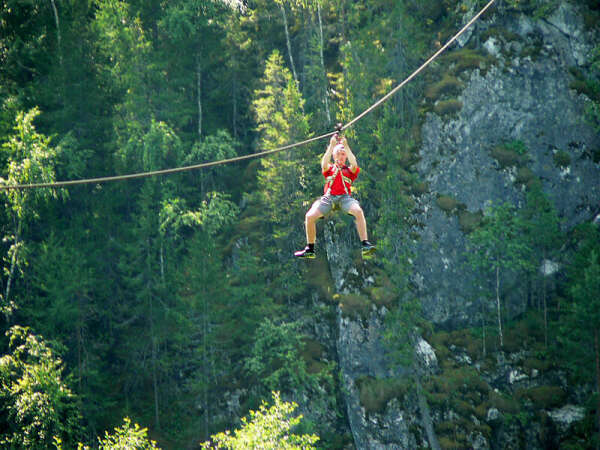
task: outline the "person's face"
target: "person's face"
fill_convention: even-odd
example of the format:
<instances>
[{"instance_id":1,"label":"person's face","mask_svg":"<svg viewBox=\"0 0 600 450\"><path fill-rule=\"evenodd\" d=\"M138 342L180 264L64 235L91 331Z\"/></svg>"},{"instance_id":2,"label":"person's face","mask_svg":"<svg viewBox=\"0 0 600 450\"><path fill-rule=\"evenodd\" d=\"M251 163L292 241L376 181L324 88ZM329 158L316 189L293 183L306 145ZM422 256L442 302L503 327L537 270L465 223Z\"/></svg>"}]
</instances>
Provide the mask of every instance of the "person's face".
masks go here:
<instances>
[{"instance_id":1,"label":"person's face","mask_svg":"<svg viewBox=\"0 0 600 450\"><path fill-rule=\"evenodd\" d=\"M340 165L344 165L347 159L347 155L345 149L338 149L335 153L334 157L334 161L338 164Z\"/></svg>"}]
</instances>

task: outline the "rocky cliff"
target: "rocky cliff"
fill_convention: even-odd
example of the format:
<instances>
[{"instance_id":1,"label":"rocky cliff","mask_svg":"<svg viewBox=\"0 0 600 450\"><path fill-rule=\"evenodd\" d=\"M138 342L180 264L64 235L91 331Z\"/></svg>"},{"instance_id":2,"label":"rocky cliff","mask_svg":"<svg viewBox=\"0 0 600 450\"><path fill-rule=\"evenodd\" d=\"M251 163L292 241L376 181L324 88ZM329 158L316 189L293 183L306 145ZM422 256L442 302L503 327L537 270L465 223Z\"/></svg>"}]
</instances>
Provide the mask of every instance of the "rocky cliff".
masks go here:
<instances>
[{"instance_id":1,"label":"rocky cliff","mask_svg":"<svg viewBox=\"0 0 600 450\"><path fill-rule=\"evenodd\" d=\"M580 8L564 1L549 17L536 19L500 6L460 42L460 47L452 50L454 57L440 61L462 87L459 93L442 89L429 96L430 108L423 125L418 173L428 183L429 192L416 198L419 238L414 241L413 280L427 320L447 331L417 339L415 350L428 395L424 395L406 371L392 368L383 339L386 305L360 301L365 289L377 281L377 270L348 251L348 243L353 241L354 228L348 224L341 234L333 221L326 226L326 248L335 290L340 302L337 312L336 347L348 420L357 449L459 448L462 444L472 448L546 448L554 446L584 416L576 395L570 393L563 374L536 358L535 349L510 349L482 358L480 345L456 330L473 324L480 307L472 289L480 282L465 269L466 234L489 205L507 201L522 206L527 182L540 179L544 191L555 204L566 230L600 214L600 165L596 154L600 139L584 117L587 98L570 88L573 68L586 69L597 32L584 26ZM511 315L522 312L522 292L514 288L507 298ZM524 428L517 414L534 416L545 410L533 427ZM521 411L508 400L518 394L529 406ZM467 70L460 68L460 54L478 62ZM513 142L519 142L519 156L501 149ZM369 391L379 401L366 405ZM553 269L548 276L558 276Z\"/></svg>"},{"instance_id":2,"label":"rocky cliff","mask_svg":"<svg viewBox=\"0 0 600 450\"><path fill-rule=\"evenodd\" d=\"M420 152L419 172L429 183L430 193L418 199L423 213L419 218L424 227L415 248L415 277L427 316L435 323L453 326L470 323L474 315L472 297L474 279L464 278L465 224L471 214L480 213L488 204L508 201L517 205L524 203L524 189L519 177L538 177L542 182L544 191L554 203L567 229L599 214L600 184L600 167L591 155L600 147L600 138L586 122L584 110L587 99L569 87L572 81L569 68L584 67L592 50L592 32L584 33L583 20L573 5L564 2L553 15L545 20L534 20L524 15L496 14L479 28L478 35L490 35L481 45L482 50L495 59L492 66L484 73L479 68L470 72L464 89L458 98L463 108L453 117L429 114L422 129L423 143ZM510 160L510 155L494 152L495 148L514 141L523 142L527 160L524 164ZM465 205L462 211L450 211L437 201L442 196L454 200L456 205ZM513 313L518 312L520 292L513 292ZM556 160L558 154L565 159L564 164Z\"/></svg>"}]
</instances>

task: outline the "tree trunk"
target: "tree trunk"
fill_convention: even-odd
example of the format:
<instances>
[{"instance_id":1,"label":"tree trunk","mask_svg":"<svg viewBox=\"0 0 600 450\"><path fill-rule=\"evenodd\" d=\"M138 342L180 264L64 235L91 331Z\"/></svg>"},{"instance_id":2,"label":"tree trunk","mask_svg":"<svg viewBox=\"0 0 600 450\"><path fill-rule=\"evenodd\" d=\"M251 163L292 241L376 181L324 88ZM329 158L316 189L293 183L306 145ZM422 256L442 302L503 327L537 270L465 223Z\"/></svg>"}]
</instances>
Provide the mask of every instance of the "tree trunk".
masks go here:
<instances>
[{"instance_id":1,"label":"tree trunk","mask_svg":"<svg viewBox=\"0 0 600 450\"><path fill-rule=\"evenodd\" d=\"M481 312L482 316L482 337L483 355L484 360L486 357L486 333L485 312L484 303L482 300L481 304L481 308L482 308Z\"/></svg>"},{"instance_id":2,"label":"tree trunk","mask_svg":"<svg viewBox=\"0 0 600 450\"><path fill-rule=\"evenodd\" d=\"M429 409L420 381L416 375L415 379L417 387L417 393L418 403L422 418L422 425L426 432L430 447L434 450L440 450L441 448L437 439Z\"/></svg>"},{"instance_id":3,"label":"tree trunk","mask_svg":"<svg viewBox=\"0 0 600 450\"><path fill-rule=\"evenodd\" d=\"M238 110L237 101L237 71L234 69L232 80L232 124L233 136L236 140L238 136L237 129L237 108Z\"/></svg>"},{"instance_id":4,"label":"tree trunk","mask_svg":"<svg viewBox=\"0 0 600 450\"><path fill-rule=\"evenodd\" d=\"M208 329L208 305L207 296L203 285L202 293L203 305L203 370L204 378L203 389L204 417L204 438L209 439L209 413L210 415L208 397L208 364L207 351L208 341L207 337ZM205 272L206 268L204 262L202 265L202 271ZM203 273L203 279L207 279L205 273Z\"/></svg>"},{"instance_id":5,"label":"tree trunk","mask_svg":"<svg viewBox=\"0 0 600 450\"><path fill-rule=\"evenodd\" d=\"M164 259L164 243L162 239L161 238L160 251L160 266L161 282L164 287L165 283L165 278Z\"/></svg>"},{"instance_id":6,"label":"tree trunk","mask_svg":"<svg viewBox=\"0 0 600 450\"><path fill-rule=\"evenodd\" d=\"M154 408L156 429L160 429L159 410L158 386L157 373L157 342L155 334L153 319L153 303L152 294L150 294L150 330L151 334L152 356L152 376L154 400Z\"/></svg>"},{"instance_id":7,"label":"tree trunk","mask_svg":"<svg viewBox=\"0 0 600 450\"><path fill-rule=\"evenodd\" d=\"M503 348L503 334L502 330L501 311L500 296L499 292L500 286L500 268L496 266L496 296L497 308L498 326L500 343L500 347Z\"/></svg>"},{"instance_id":8,"label":"tree trunk","mask_svg":"<svg viewBox=\"0 0 600 450\"><path fill-rule=\"evenodd\" d=\"M599 336L598 329L594 329L594 339L595 361L596 383L597 406L596 407L596 416L597 432L598 434L596 442L596 450L600 450L600 357Z\"/></svg>"},{"instance_id":9,"label":"tree trunk","mask_svg":"<svg viewBox=\"0 0 600 450\"><path fill-rule=\"evenodd\" d=\"M317 12L319 25L320 39L320 44L319 48L320 54L320 61L323 72L325 83L325 89L324 98L326 114L328 125L332 124L331 123L331 117L329 108L328 95L328 85L327 72L325 68L324 61L324 56L323 52L324 44L324 40L322 20L320 3L321 2L317 1Z\"/></svg>"},{"instance_id":10,"label":"tree trunk","mask_svg":"<svg viewBox=\"0 0 600 450\"><path fill-rule=\"evenodd\" d=\"M152 272L151 267L151 258L150 251L151 247L150 238L147 241L147 271L146 275L148 278L146 283L146 287L149 298L149 318L151 347L151 365L154 402L155 424L156 428L160 430L159 409L158 384L157 373L157 341L154 326L153 301L153 295L150 276Z\"/></svg>"},{"instance_id":11,"label":"tree trunk","mask_svg":"<svg viewBox=\"0 0 600 450\"><path fill-rule=\"evenodd\" d=\"M198 118L197 127L198 139L200 140L202 136L202 99L201 101L202 93L202 67L201 60L200 51L198 51L196 62L196 73L197 81L196 85L197 91L197 100Z\"/></svg>"},{"instance_id":12,"label":"tree trunk","mask_svg":"<svg viewBox=\"0 0 600 450\"><path fill-rule=\"evenodd\" d=\"M55 2L54 0L50 0L51 5L53 10L54 16L57 32L57 41L58 53L59 63L62 70L63 65L62 42L60 27L59 17Z\"/></svg>"},{"instance_id":13,"label":"tree trunk","mask_svg":"<svg viewBox=\"0 0 600 450\"><path fill-rule=\"evenodd\" d=\"M542 299L543 303L544 323L544 331L545 347L549 346L548 345L548 329L547 296L546 273L542 272L543 279L542 280ZM543 256L543 261L546 262L546 252L544 249Z\"/></svg>"},{"instance_id":14,"label":"tree trunk","mask_svg":"<svg viewBox=\"0 0 600 450\"><path fill-rule=\"evenodd\" d=\"M14 250L11 256L11 263L4 298L5 305L10 311L10 299L11 289L16 269L18 265L18 255L20 243L20 238L22 227L22 221L18 219L14 219L17 220L15 237L14 238Z\"/></svg>"},{"instance_id":15,"label":"tree trunk","mask_svg":"<svg viewBox=\"0 0 600 450\"><path fill-rule=\"evenodd\" d=\"M295 83L298 85L298 78L293 58L291 44L288 27L287 18L284 5L280 3L280 7L283 18L288 52L292 72Z\"/></svg>"},{"instance_id":16,"label":"tree trunk","mask_svg":"<svg viewBox=\"0 0 600 450\"><path fill-rule=\"evenodd\" d=\"M82 392L82 360L83 334L82 329L83 325L82 314L82 298L81 294L78 294L77 297L78 313L76 333L77 333L77 347L78 369L78 382L79 392Z\"/></svg>"}]
</instances>

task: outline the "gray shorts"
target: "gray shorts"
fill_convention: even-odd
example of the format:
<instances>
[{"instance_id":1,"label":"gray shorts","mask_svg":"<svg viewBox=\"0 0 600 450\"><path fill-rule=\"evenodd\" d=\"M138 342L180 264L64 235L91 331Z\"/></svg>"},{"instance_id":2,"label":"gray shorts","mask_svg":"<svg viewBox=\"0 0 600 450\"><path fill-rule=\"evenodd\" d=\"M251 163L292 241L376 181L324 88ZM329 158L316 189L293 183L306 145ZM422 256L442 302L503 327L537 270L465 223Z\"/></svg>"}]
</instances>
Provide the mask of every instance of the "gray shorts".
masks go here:
<instances>
[{"instance_id":1,"label":"gray shorts","mask_svg":"<svg viewBox=\"0 0 600 450\"><path fill-rule=\"evenodd\" d=\"M323 215L327 215L331 211L333 207L337 207L341 208L344 212L348 213L350 209L353 205L359 205L359 201L346 194L341 195L325 195L320 198L313 203L312 207L316 206Z\"/></svg>"}]
</instances>

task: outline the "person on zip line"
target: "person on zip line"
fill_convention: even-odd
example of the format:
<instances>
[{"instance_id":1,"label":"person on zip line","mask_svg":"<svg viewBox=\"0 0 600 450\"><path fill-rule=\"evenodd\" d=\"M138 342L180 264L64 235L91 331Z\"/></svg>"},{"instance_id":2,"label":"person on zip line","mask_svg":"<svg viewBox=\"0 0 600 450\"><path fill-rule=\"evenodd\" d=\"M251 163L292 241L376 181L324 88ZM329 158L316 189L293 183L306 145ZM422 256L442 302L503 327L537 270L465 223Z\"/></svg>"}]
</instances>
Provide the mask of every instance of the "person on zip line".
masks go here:
<instances>
[{"instance_id":1,"label":"person on zip line","mask_svg":"<svg viewBox=\"0 0 600 450\"><path fill-rule=\"evenodd\" d=\"M374 245L368 241L367 226L363 211L358 201L351 196L351 185L358 175L360 171L357 161L345 137L339 135L340 128L338 124L338 133L333 135L321 160L322 173L326 180L324 188L324 195L319 199L315 201L305 216L305 223L307 246L302 250L295 252L294 256L302 258L315 258L316 224L317 220L329 213L334 205L338 205L343 211L355 217L357 231L362 244L362 254L367 257L372 255L376 249ZM330 163L333 156L334 164ZM345 165L347 160L350 166Z\"/></svg>"}]
</instances>

